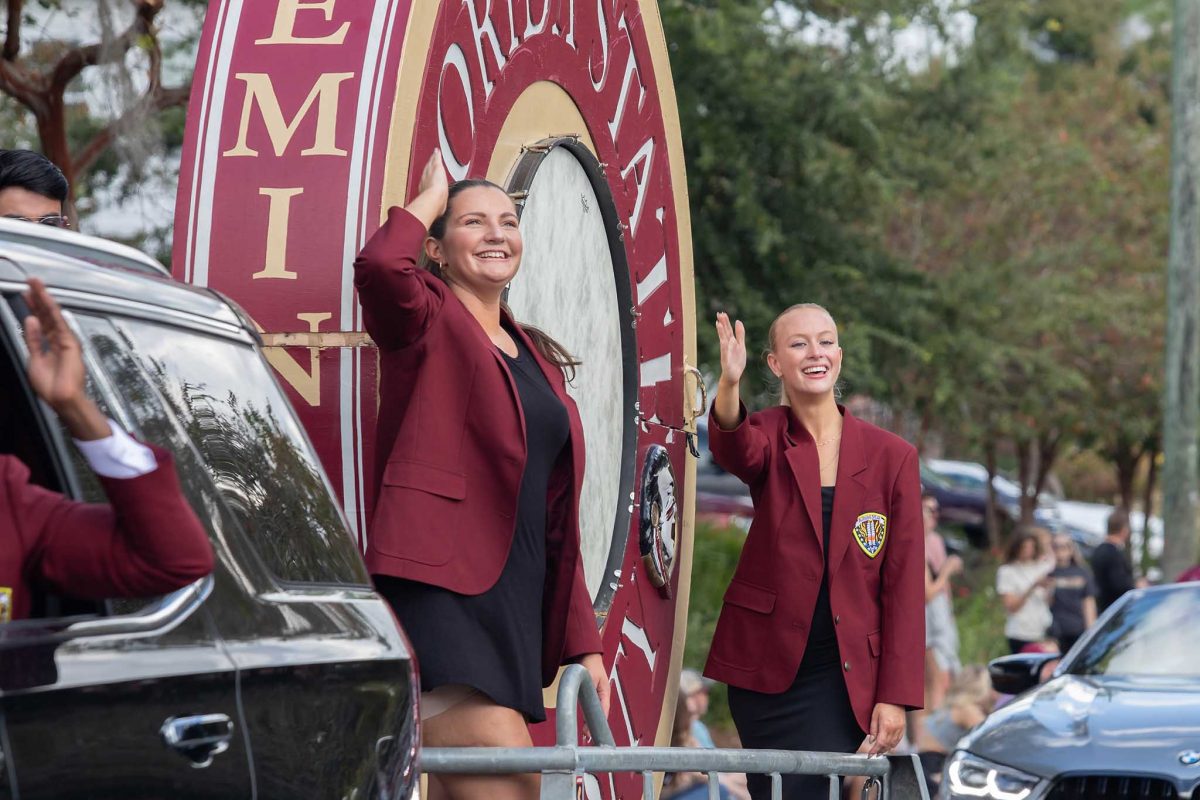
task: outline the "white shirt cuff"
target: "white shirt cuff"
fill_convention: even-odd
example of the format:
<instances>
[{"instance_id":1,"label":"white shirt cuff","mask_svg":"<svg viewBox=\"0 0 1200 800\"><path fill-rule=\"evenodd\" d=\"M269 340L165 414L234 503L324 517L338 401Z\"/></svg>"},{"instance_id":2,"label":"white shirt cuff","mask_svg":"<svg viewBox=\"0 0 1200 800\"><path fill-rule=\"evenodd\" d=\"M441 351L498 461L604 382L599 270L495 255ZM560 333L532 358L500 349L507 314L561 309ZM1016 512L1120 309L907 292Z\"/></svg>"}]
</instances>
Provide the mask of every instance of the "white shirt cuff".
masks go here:
<instances>
[{"instance_id":1,"label":"white shirt cuff","mask_svg":"<svg viewBox=\"0 0 1200 800\"><path fill-rule=\"evenodd\" d=\"M138 477L154 471L158 466L156 457L152 451L132 438L118 425L109 418L111 435L102 439L90 441L75 440L75 444L96 474L108 478L129 479Z\"/></svg>"}]
</instances>

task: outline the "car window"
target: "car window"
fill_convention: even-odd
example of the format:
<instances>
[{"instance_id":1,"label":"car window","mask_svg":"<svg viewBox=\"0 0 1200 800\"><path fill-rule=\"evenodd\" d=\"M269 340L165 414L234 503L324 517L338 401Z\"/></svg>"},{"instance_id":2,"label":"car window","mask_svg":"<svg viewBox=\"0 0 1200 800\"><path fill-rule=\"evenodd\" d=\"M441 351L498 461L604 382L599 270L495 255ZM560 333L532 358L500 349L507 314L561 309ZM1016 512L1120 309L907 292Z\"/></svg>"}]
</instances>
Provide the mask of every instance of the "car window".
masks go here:
<instances>
[{"instance_id":1,"label":"car window","mask_svg":"<svg viewBox=\"0 0 1200 800\"><path fill-rule=\"evenodd\" d=\"M355 543L345 525L297 419L258 353L248 345L146 322L124 319L110 321L80 316L80 323L110 378L120 391L149 441L170 447L172 423L164 417L168 408L199 453L224 500L270 570L283 581L366 585L369 581Z\"/></svg>"},{"instance_id":2,"label":"car window","mask_svg":"<svg viewBox=\"0 0 1200 800\"><path fill-rule=\"evenodd\" d=\"M1147 592L1131 599L1117 609L1076 658L1069 670L1070 674L1091 675L1200 678L1200 638L1193 636L1181 636L1180 632L1192 629L1200 612L1200 588L1162 592Z\"/></svg>"}]
</instances>

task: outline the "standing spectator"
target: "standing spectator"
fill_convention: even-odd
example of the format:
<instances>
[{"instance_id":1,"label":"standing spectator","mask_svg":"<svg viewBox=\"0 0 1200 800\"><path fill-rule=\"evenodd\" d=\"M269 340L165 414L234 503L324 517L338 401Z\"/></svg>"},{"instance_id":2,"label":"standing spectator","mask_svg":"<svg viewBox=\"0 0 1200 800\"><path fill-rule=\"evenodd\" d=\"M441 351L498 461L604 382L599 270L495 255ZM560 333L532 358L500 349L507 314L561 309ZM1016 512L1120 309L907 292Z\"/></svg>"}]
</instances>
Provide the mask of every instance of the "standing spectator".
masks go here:
<instances>
[{"instance_id":1,"label":"standing spectator","mask_svg":"<svg viewBox=\"0 0 1200 800\"><path fill-rule=\"evenodd\" d=\"M0 150L0 217L50 225L56 227L70 227L65 211L69 185L61 170L47 158L36 152L25 150Z\"/></svg>"},{"instance_id":2,"label":"standing spectator","mask_svg":"<svg viewBox=\"0 0 1200 800\"><path fill-rule=\"evenodd\" d=\"M703 678L697 671L690 669L683 669L680 674L680 692L686 699L688 708L692 715L691 734L699 747L710 749L715 747L712 737L703 719L708 710L709 704L709 695L708 686Z\"/></svg>"},{"instance_id":3,"label":"standing spectator","mask_svg":"<svg viewBox=\"0 0 1200 800\"><path fill-rule=\"evenodd\" d=\"M1049 535L1039 529L1027 529L1017 535L1009 546L1004 564L997 569L996 587L1003 603L1007 618L1005 632L1012 653L1018 653L1028 644L1041 641L1046 635L1052 620L1048 602L1049 573L1054 562L1046 559L1043 541Z\"/></svg>"},{"instance_id":4,"label":"standing spectator","mask_svg":"<svg viewBox=\"0 0 1200 800\"><path fill-rule=\"evenodd\" d=\"M962 560L956 555L947 556L944 541L937 529L939 509L937 498L926 493L922 499L923 520L925 528L926 556L925 607L926 639L925 710L940 707L945 692L954 676L962 666L959 657L959 638L949 590L951 577L962 570Z\"/></svg>"},{"instance_id":5,"label":"standing spectator","mask_svg":"<svg viewBox=\"0 0 1200 800\"><path fill-rule=\"evenodd\" d=\"M1132 566L1126 549L1131 533L1128 513L1123 509L1116 509L1110 516L1107 523L1107 535L1105 541L1097 546L1091 557L1091 564L1096 583L1098 612L1102 612L1126 592L1136 586L1146 586L1145 580L1135 581Z\"/></svg>"},{"instance_id":6,"label":"standing spectator","mask_svg":"<svg viewBox=\"0 0 1200 800\"><path fill-rule=\"evenodd\" d=\"M1095 621L1097 615L1095 583L1090 572L1082 566L1074 541L1067 534L1057 534L1052 541L1056 567L1050 573L1052 598L1050 607L1052 616L1051 635L1058 641L1060 652L1067 653L1078 639Z\"/></svg>"}]
</instances>

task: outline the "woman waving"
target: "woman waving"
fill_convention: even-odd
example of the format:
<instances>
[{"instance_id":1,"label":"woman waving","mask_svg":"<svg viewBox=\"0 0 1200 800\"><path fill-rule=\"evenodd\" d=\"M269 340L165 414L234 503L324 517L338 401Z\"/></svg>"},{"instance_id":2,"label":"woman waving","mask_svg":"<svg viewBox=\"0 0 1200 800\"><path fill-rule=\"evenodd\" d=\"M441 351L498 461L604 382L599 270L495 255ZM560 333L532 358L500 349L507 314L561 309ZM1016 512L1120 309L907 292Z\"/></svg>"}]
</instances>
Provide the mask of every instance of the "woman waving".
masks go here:
<instances>
[{"instance_id":1,"label":"woman waving","mask_svg":"<svg viewBox=\"0 0 1200 800\"><path fill-rule=\"evenodd\" d=\"M918 455L913 447L898 437L855 418L834 400L842 359L836 323L824 308L810 303L789 307L770 325L767 364L782 385L782 404L749 415L740 400L739 383L747 363L744 327L723 313L717 317L722 373L710 416L709 435L714 461L749 485L756 513L717 625L704 674L728 684L730 711L746 747L879 754L895 748L905 732L905 711L923 703L924 615L924 559ZM824 796L826 779L792 776L784 778L784 798ZM756 799L770 796L766 776L750 776L750 791Z\"/></svg>"}]
</instances>

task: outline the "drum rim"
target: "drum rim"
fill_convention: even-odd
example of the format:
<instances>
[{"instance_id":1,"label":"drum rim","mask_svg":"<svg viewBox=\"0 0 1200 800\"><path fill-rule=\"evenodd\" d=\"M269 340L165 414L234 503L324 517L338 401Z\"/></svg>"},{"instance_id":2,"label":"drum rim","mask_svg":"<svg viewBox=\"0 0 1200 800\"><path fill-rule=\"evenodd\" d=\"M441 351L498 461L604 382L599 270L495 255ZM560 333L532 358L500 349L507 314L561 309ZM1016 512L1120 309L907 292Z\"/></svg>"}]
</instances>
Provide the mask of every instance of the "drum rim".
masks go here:
<instances>
[{"instance_id":1,"label":"drum rim","mask_svg":"<svg viewBox=\"0 0 1200 800\"><path fill-rule=\"evenodd\" d=\"M594 612L603 617L610 610L621 581L621 571L626 558L637 495L635 487L639 429L637 340L632 277L624 244L624 226L620 219L611 188L604 174L604 166L576 134L545 138L531 145L524 146L508 178L506 188L516 205L519 217L523 215L524 206L538 170L552 151L561 148L571 154L580 165L588 179L600 210L613 267L621 341L622 397L625 410L633 412L633 419L626 418L621 435L620 478L612 537L603 576L593 604Z\"/></svg>"}]
</instances>

